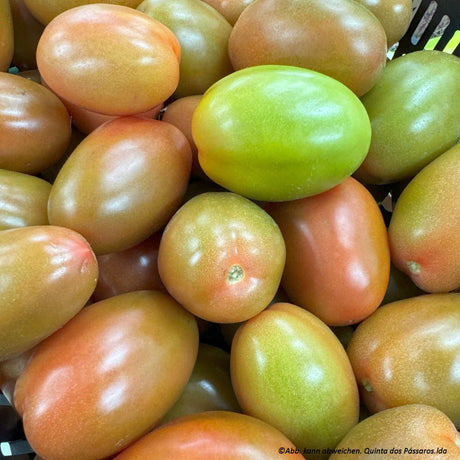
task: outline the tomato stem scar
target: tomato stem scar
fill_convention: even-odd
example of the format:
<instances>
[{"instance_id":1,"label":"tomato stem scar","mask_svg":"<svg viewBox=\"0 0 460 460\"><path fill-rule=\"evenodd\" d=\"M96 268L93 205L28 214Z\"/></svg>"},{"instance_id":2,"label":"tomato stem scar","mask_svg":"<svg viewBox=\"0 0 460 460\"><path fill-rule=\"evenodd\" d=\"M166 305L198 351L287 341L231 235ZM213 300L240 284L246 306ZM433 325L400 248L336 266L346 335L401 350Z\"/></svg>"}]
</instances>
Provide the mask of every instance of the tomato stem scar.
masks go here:
<instances>
[{"instance_id":1,"label":"tomato stem scar","mask_svg":"<svg viewBox=\"0 0 460 460\"><path fill-rule=\"evenodd\" d=\"M227 282L230 284L234 284L239 282L244 278L245 274L244 270L243 269L240 265L236 264L235 264L230 267L230 268L227 275Z\"/></svg>"},{"instance_id":2,"label":"tomato stem scar","mask_svg":"<svg viewBox=\"0 0 460 460\"><path fill-rule=\"evenodd\" d=\"M407 266L409 270L411 273L416 275L420 273L421 271L420 266L417 262L413 261L408 261L407 264Z\"/></svg>"},{"instance_id":3,"label":"tomato stem scar","mask_svg":"<svg viewBox=\"0 0 460 460\"><path fill-rule=\"evenodd\" d=\"M370 393L371 392L373 392L373 388L370 381L368 379L364 379L362 382L362 384L365 390Z\"/></svg>"}]
</instances>

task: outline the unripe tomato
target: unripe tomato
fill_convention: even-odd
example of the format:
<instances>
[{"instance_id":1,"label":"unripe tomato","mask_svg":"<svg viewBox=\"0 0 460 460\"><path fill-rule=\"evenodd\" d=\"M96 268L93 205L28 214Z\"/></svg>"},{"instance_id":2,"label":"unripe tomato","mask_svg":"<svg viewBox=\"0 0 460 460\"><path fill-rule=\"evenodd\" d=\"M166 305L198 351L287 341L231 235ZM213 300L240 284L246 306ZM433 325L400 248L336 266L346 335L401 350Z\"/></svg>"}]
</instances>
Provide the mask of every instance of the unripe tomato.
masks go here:
<instances>
[{"instance_id":1,"label":"unripe tomato","mask_svg":"<svg viewBox=\"0 0 460 460\"><path fill-rule=\"evenodd\" d=\"M110 115L130 115L146 112L166 100L174 91L178 84L179 74L180 46L174 34L164 25L142 13L131 8L116 5L92 4L71 9L59 15L47 26L40 39L37 50L37 65L44 79L54 92L71 103L94 112Z\"/></svg>"},{"instance_id":2,"label":"unripe tomato","mask_svg":"<svg viewBox=\"0 0 460 460\"><path fill-rule=\"evenodd\" d=\"M8 70L13 57L14 47L14 43L13 24L10 6L8 0L4 0L0 2L0 72L4 72Z\"/></svg>"}]
</instances>

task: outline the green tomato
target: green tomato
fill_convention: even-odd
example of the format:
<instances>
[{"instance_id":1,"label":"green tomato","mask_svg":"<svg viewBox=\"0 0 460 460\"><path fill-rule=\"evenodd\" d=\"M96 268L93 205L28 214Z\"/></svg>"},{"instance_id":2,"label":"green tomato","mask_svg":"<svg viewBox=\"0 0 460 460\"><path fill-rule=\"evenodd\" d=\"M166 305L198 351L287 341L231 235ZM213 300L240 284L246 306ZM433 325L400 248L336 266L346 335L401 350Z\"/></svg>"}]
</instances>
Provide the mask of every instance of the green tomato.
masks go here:
<instances>
[{"instance_id":1,"label":"green tomato","mask_svg":"<svg viewBox=\"0 0 460 460\"><path fill-rule=\"evenodd\" d=\"M203 171L215 182L232 191L252 199L270 201L285 201L318 194L340 183L360 166L369 149L371 132L369 119L363 106L354 93L338 81L319 73L298 67L277 65L264 65L251 67L235 72L215 83L205 94L195 110L192 120L192 134L198 149L198 158Z\"/></svg>"}]
</instances>

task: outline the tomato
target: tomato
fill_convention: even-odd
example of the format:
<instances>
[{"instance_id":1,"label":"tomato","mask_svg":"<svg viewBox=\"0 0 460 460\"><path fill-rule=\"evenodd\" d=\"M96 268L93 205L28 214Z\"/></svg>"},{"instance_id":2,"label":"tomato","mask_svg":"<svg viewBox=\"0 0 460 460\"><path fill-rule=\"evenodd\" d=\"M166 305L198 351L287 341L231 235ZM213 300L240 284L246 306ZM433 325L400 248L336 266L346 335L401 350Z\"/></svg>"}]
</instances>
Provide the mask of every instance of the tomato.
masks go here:
<instances>
[{"instance_id":1,"label":"tomato","mask_svg":"<svg viewBox=\"0 0 460 460\"><path fill-rule=\"evenodd\" d=\"M13 57L14 47L14 39L13 24L10 5L8 1L2 1L0 4L0 72L7 72Z\"/></svg>"},{"instance_id":2,"label":"tomato","mask_svg":"<svg viewBox=\"0 0 460 460\"><path fill-rule=\"evenodd\" d=\"M310 70L288 66L257 66L235 72L216 83L206 92L195 111L192 120L192 134L199 151L199 161L204 171L211 179L229 190L250 198L265 201L283 201L301 198L319 193L335 186L356 170L367 154L371 134L368 116L359 99L346 87L334 79Z\"/></svg>"},{"instance_id":3,"label":"tomato","mask_svg":"<svg viewBox=\"0 0 460 460\"><path fill-rule=\"evenodd\" d=\"M369 115L372 127L372 140L368 155L355 175L361 181L377 184L396 182L412 177L430 162L455 144L460 136L460 104L453 103L460 92L460 58L440 51L424 50L406 54L393 60L388 64L379 81L370 92L363 96L362 101Z\"/></svg>"},{"instance_id":4,"label":"tomato","mask_svg":"<svg viewBox=\"0 0 460 460\"><path fill-rule=\"evenodd\" d=\"M203 413L184 416L158 428L134 444L117 456L114 460L162 460L166 459L183 460L200 460L204 458L230 460L252 460L256 459L267 460L281 459L286 457L280 448L289 449L289 458L299 460L304 459L289 439L277 429L255 418L245 415L232 412L220 411L212 411Z\"/></svg>"},{"instance_id":5,"label":"tomato","mask_svg":"<svg viewBox=\"0 0 460 460\"><path fill-rule=\"evenodd\" d=\"M24 0L28 8L31 12L41 23L46 25L50 22L57 16L67 10L75 7L95 3L106 3L131 7L132 8L136 8L142 0Z\"/></svg>"},{"instance_id":6,"label":"tomato","mask_svg":"<svg viewBox=\"0 0 460 460\"><path fill-rule=\"evenodd\" d=\"M358 421L359 407L358 390L351 366L343 347L333 333L321 320L300 307L286 303L277 303L242 325L237 331L232 343L231 356L231 377L236 396L244 413L261 419L282 431L300 450L333 448ZM328 456L314 453L305 458L320 459Z\"/></svg>"},{"instance_id":7,"label":"tomato","mask_svg":"<svg viewBox=\"0 0 460 460\"><path fill-rule=\"evenodd\" d=\"M162 420L161 424L185 415L217 410L241 412L233 390L230 374L230 355L221 349L204 343L200 343L196 363L189 380L183 392L178 400Z\"/></svg>"},{"instance_id":8,"label":"tomato","mask_svg":"<svg viewBox=\"0 0 460 460\"><path fill-rule=\"evenodd\" d=\"M255 0L202 0L214 8L221 14L225 17L228 22L233 26L240 15L245 8Z\"/></svg>"},{"instance_id":9,"label":"tomato","mask_svg":"<svg viewBox=\"0 0 460 460\"><path fill-rule=\"evenodd\" d=\"M178 83L179 75L180 46L174 34L162 24L142 13L131 8L115 5L92 4L70 9L56 17L46 28L40 39L37 50L37 64L43 78L56 94L71 103L94 112L110 115L131 115L145 112L162 103L173 93Z\"/></svg>"},{"instance_id":10,"label":"tomato","mask_svg":"<svg viewBox=\"0 0 460 460\"><path fill-rule=\"evenodd\" d=\"M47 207L48 199L51 188L51 184L40 178L12 171L4 170L0 170L0 230L2 230L19 227L48 224Z\"/></svg>"},{"instance_id":11,"label":"tomato","mask_svg":"<svg viewBox=\"0 0 460 460\"><path fill-rule=\"evenodd\" d=\"M371 89L381 76L386 60L386 35L381 23L369 10L357 2L348 0L263 0L259 0L246 7L235 24L229 40L229 54L233 67L237 70L251 66L266 64L282 64L302 67L320 72L334 78L349 87L356 95L361 96Z\"/></svg>"},{"instance_id":12,"label":"tomato","mask_svg":"<svg viewBox=\"0 0 460 460\"><path fill-rule=\"evenodd\" d=\"M233 71L228 54L228 41L232 28L222 15L213 8L200 0L145 0L139 5L138 10L159 21L170 29L176 36L181 46L180 77L178 86L174 94L176 98L200 94L221 78Z\"/></svg>"},{"instance_id":13,"label":"tomato","mask_svg":"<svg viewBox=\"0 0 460 460\"><path fill-rule=\"evenodd\" d=\"M69 115L64 105L52 92L35 82L18 76L6 73L0 73L0 137L2 141L0 145L0 168L7 169L30 174L34 174L56 162L64 153L70 140L71 126Z\"/></svg>"},{"instance_id":14,"label":"tomato","mask_svg":"<svg viewBox=\"0 0 460 460\"><path fill-rule=\"evenodd\" d=\"M87 238L97 255L121 251L141 242L164 225L180 205L187 186L191 167L191 151L185 136L171 124L156 120L133 117L123 117L104 124L87 136L66 161L52 186L48 206L49 223L74 229Z\"/></svg>"},{"instance_id":15,"label":"tomato","mask_svg":"<svg viewBox=\"0 0 460 460\"><path fill-rule=\"evenodd\" d=\"M196 316L212 322L227 323L243 321L262 311L272 300L278 288L285 262L285 245L279 228L270 216L254 203L238 195L227 192L209 192L198 195L191 199L179 209L166 226L160 244L158 260L159 273L165 287L177 301Z\"/></svg>"},{"instance_id":16,"label":"tomato","mask_svg":"<svg viewBox=\"0 0 460 460\"><path fill-rule=\"evenodd\" d=\"M347 178L340 184L326 192L299 200L279 203L271 203L264 207L279 225L286 244L286 265L281 284L292 302L309 310L329 325L339 326L356 323L368 316L379 306L383 298L388 284L390 265L390 253L387 232L383 218L378 206L370 193L366 188L353 178Z\"/></svg>"},{"instance_id":17,"label":"tomato","mask_svg":"<svg viewBox=\"0 0 460 460\"><path fill-rule=\"evenodd\" d=\"M44 28L42 24L38 22L30 12L25 4L25 0L9 0L11 7L14 31L14 54L12 64L23 70L31 70L37 68L36 57L36 51L38 43Z\"/></svg>"},{"instance_id":18,"label":"tomato","mask_svg":"<svg viewBox=\"0 0 460 460\"><path fill-rule=\"evenodd\" d=\"M1 251L0 260L2 279L0 286L0 361L16 356L31 348L59 328L83 308L95 288L98 272L96 259L89 245L82 236L69 229L46 225L20 228L0 231L0 245Z\"/></svg>"},{"instance_id":19,"label":"tomato","mask_svg":"<svg viewBox=\"0 0 460 460\"><path fill-rule=\"evenodd\" d=\"M360 387L363 402L373 412L403 405L417 403L430 405L442 411L459 427L460 423L460 384L457 373L460 350L460 294L427 294L391 303L381 307L359 325L354 334L347 351Z\"/></svg>"},{"instance_id":20,"label":"tomato","mask_svg":"<svg viewBox=\"0 0 460 460\"><path fill-rule=\"evenodd\" d=\"M356 0L370 10L377 18L381 23L385 31L388 47L399 41L404 35L409 27L412 17L412 0Z\"/></svg>"},{"instance_id":21,"label":"tomato","mask_svg":"<svg viewBox=\"0 0 460 460\"><path fill-rule=\"evenodd\" d=\"M62 328L40 344L16 383L15 402L18 411L22 416L27 439L37 454L45 458L73 460L95 460L113 455L147 432L159 421L180 395L192 371L198 348L198 331L195 319L166 294L153 291L138 291L110 298L87 307Z\"/></svg>"},{"instance_id":22,"label":"tomato","mask_svg":"<svg viewBox=\"0 0 460 460\"><path fill-rule=\"evenodd\" d=\"M346 454L346 458L353 460L362 460L372 458L397 458L401 459L418 458L428 458L432 460L454 460L460 457L460 434L446 415L437 409L426 405L412 404L386 410L367 418L351 429L335 449L352 449L359 453ZM344 455L335 452L329 460L343 460Z\"/></svg>"},{"instance_id":23,"label":"tomato","mask_svg":"<svg viewBox=\"0 0 460 460\"><path fill-rule=\"evenodd\" d=\"M140 290L164 290L161 280L159 276L157 263L161 232L157 232L137 245L119 252L102 255L97 257L99 269L99 275L97 284L92 297L93 301L98 301L124 293Z\"/></svg>"},{"instance_id":24,"label":"tomato","mask_svg":"<svg viewBox=\"0 0 460 460\"><path fill-rule=\"evenodd\" d=\"M392 259L396 266L409 276L418 287L428 292L447 292L460 287L460 203L459 199L460 189L460 144L458 144L434 160L415 176L402 192L397 202L390 222L389 231Z\"/></svg>"}]
</instances>

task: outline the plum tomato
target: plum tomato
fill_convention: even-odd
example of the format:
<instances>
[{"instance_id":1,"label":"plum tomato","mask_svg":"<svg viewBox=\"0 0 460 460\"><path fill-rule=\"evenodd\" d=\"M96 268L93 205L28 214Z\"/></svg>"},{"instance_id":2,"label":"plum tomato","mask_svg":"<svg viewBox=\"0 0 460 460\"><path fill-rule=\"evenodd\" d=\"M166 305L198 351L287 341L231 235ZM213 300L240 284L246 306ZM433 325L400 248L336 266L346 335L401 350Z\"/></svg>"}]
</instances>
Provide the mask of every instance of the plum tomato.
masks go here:
<instances>
[{"instance_id":1,"label":"plum tomato","mask_svg":"<svg viewBox=\"0 0 460 460\"><path fill-rule=\"evenodd\" d=\"M285 303L277 303L244 323L237 331L233 339L231 351L231 377L237 399L244 413L259 418L279 429L302 451L306 449L319 449L322 454L305 455L315 460L326 458L322 453L322 449L333 448L358 421L359 409L358 389L349 360L343 347L332 331L316 316L296 305Z\"/></svg>"},{"instance_id":2,"label":"plum tomato","mask_svg":"<svg viewBox=\"0 0 460 460\"><path fill-rule=\"evenodd\" d=\"M74 229L83 235L90 243L97 255L121 251L139 243L164 226L172 215L181 204L189 179L192 161L190 147L187 140L180 130L167 122L137 117L121 117L102 125L86 137L73 152L60 170L52 187L48 204L48 215L50 223Z\"/></svg>"},{"instance_id":3,"label":"plum tomato","mask_svg":"<svg viewBox=\"0 0 460 460\"><path fill-rule=\"evenodd\" d=\"M386 227L380 210L373 197L362 184L350 177L332 189L317 195L293 201L267 204L263 207L274 219L281 229L286 245L286 265L281 284L292 302L312 312L328 325L340 326L357 323L372 313L380 304L385 294L389 279L390 263L390 252Z\"/></svg>"},{"instance_id":4,"label":"plum tomato","mask_svg":"<svg viewBox=\"0 0 460 460\"><path fill-rule=\"evenodd\" d=\"M107 299L85 308L62 328L39 345L17 382L14 395L16 408L23 418L26 437L35 451L45 459L76 460L99 460L113 455L152 429L160 420L179 397L191 374L198 351L198 328L194 318L167 294L155 291L136 291Z\"/></svg>"},{"instance_id":5,"label":"plum tomato","mask_svg":"<svg viewBox=\"0 0 460 460\"><path fill-rule=\"evenodd\" d=\"M247 415L225 411L209 411L203 413L188 415L174 420L156 429L118 455L114 460L163 460L167 459L182 460L224 459L239 460L280 460L286 458L283 448L289 452L288 459L299 460L304 458L296 449L292 442L281 432L272 426L256 418Z\"/></svg>"},{"instance_id":6,"label":"plum tomato","mask_svg":"<svg viewBox=\"0 0 460 460\"><path fill-rule=\"evenodd\" d=\"M6 72L8 69L12 60L14 51L14 37L13 22L10 5L8 1L2 1L0 4L0 72Z\"/></svg>"},{"instance_id":7,"label":"plum tomato","mask_svg":"<svg viewBox=\"0 0 460 460\"><path fill-rule=\"evenodd\" d=\"M238 70L246 67L267 64L280 64L302 67L320 72L341 82L353 91L357 96L361 96L371 89L380 77L385 66L387 48L384 28L375 16L366 8L354 0L259 0L246 7L234 25L229 41L229 55L234 68Z\"/></svg>"},{"instance_id":8,"label":"plum tomato","mask_svg":"<svg viewBox=\"0 0 460 460\"><path fill-rule=\"evenodd\" d=\"M456 426L460 428L460 382L458 378L458 362L460 351L460 294L449 293L445 294L427 294L390 303L379 308L358 326L347 349L348 354L361 391L362 400L372 413L389 408L409 404L426 404L437 408L446 414Z\"/></svg>"},{"instance_id":9,"label":"plum tomato","mask_svg":"<svg viewBox=\"0 0 460 460\"><path fill-rule=\"evenodd\" d=\"M164 25L141 12L124 6L105 4L90 4L68 10L58 16L45 28L37 47L37 62L39 71L51 89L61 97L71 103L94 112L110 115L131 115L145 112L164 102L176 89L179 79L180 46L174 34Z\"/></svg>"},{"instance_id":10,"label":"plum tomato","mask_svg":"<svg viewBox=\"0 0 460 460\"><path fill-rule=\"evenodd\" d=\"M205 93L192 117L192 134L198 149L199 162L204 172L214 181L231 191L253 199L264 201L283 201L301 198L322 192L340 183L360 166L368 151L371 135L369 118L360 100L341 83L323 74L298 67L263 65L248 68L232 73L215 84Z\"/></svg>"},{"instance_id":11,"label":"plum tomato","mask_svg":"<svg viewBox=\"0 0 460 460\"><path fill-rule=\"evenodd\" d=\"M61 327L82 309L90 297L96 285L98 270L96 258L87 241L80 235L69 229L48 225L12 229L0 231L0 263L2 276L0 286L0 361L19 355L35 345Z\"/></svg>"},{"instance_id":12,"label":"plum tomato","mask_svg":"<svg viewBox=\"0 0 460 460\"><path fill-rule=\"evenodd\" d=\"M0 168L31 174L35 174L58 161L65 151L69 143L71 134L71 121L68 113L63 103L50 90L35 82L19 76L7 73L0 73Z\"/></svg>"},{"instance_id":13,"label":"plum tomato","mask_svg":"<svg viewBox=\"0 0 460 460\"><path fill-rule=\"evenodd\" d=\"M285 246L280 230L272 218L256 204L239 195L228 192L208 192L196 196L187 202L179 209L166 226L160 244L158 260L159 273L165 287L178 302L195 315L209 321L221 323L230 323L243 321L255 315L267 307L277 292L285 262Z\"/></svg>"}]
</instances>

